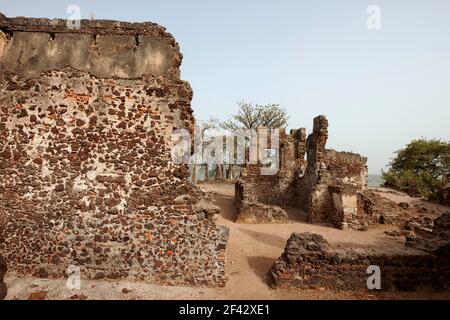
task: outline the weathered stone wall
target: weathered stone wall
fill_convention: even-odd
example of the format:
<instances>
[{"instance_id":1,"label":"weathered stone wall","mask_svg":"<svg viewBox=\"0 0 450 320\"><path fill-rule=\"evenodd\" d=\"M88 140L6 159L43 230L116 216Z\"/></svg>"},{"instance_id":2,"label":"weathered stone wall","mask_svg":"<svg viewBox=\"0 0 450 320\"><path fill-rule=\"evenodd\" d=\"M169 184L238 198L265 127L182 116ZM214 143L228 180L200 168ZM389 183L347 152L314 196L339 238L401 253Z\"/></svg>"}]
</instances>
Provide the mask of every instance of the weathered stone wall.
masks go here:
<instances>
[{"instance_id":1,"label":"weathered stone wall","mask_svg":"<svg viewBox=\"0 0 450 320\"><path fill-rule=\"evenodd\" d=\"M328 136L328 121L323 115L314 119L313 133L308 137L307 146L307 166L305 175L300 180L298 184L298 205L308 213L308 220L313 223L330 223L340 229L359 229L364 228L363 222L364 218L358 211L357 198L357 192L363 191L367 186L367 159L359 155L346 152L340 152L325 149Z\"/></svg>"},{"instance_id":2,"label":"weathered stone wall","mask_svg":"<svg viewBox=\"0 0 450 320\"><path fill-rule=\"evenodd\" d=\"M388 291L411 291L422 287L433 288L438 290L449 288L450 284L450 255L438 255L416 250L401 250L385 252L378 252L348 249L333 249L321 235L305 233L303 234L293 234L288 241L284 253L274 264L269 272L269 285L273 288L318 289L323 288L332 290L367 291L368 270L369 266L378 266L381 270L381 290Z\"/></svg>"},{"instance_id":3,"label":"weathered stone wall","mask_svg":"<svg viewBox=\"0 0 450 320\"><path fill-rule=\"evenodd\" d=\"M172 164L170 152L172 130L179 128L193 130L194 120L191 107L192 91L188 83L178 79L181 54L173 37L155 24L130 24L111 21L83 22L81 30L66 30L62 20L51 21L39 19L9 19L1 18L0 29L8 37L1 61L0 92L0 248L11 270L45 277L61 277L70 264L80 266L83 277L96 279L126 277L173 284L179 283L225 285L225 253L227 230L216 226L203 204L206 194L189 184L187 166Z\"/></svg>"},{"instance_id":4,"label":"weathered stone wall","mask_svg":"<svg viewBox=\"0 0 450 320\"><path fill-rule=\"evenodd\" d=\"M263 164L247 164L241 175L241 179L236 182L235 195L235 204L237 211L236 222L247 223L269 223L286 222L288 219L287 214L282 207L291 207L295 200L295 190L297 177L302 174L305 168L305 156L306 136L305 129L293 130L289 136L282 130L280 130L279 161L278 165L279 169L275 175L264 175L262 172ZM267 148L272 148L269 140Z\"/></svg>"},{"instance_id":5,"label":"weathered stone wall","mask_svg":"<svg viewBox=\"0 0 450 320\"><path fill-rule=\"evenodd\" d=\"M438 256L450 256L450 212L447 212L436 219L433 223L432 232L419 232L423 230L413 230L413 233L409 236L406 237L406 246L432 253Z\"/></svg>"},{"instance_id":6,"label":"weathered stone wall","mask_svg":"<svg viewBox=\"0 0 450 320\"><path fill-rule=\"evenodd\" d=\"M0 48L5 47L5 56L2 62L4 69L26 78L34 78L39 76L41 72L59 70L68 67L87 72L99 78L139 78L145 75L162 76L172 78L178 78L182 57L178 45L173 37L166 32L164 28L152 23L133 23L99 20L82 20L80 29L67 29L65 20L32 19L22 18L9 19L0 17L0 29L3 33L1 39L8 35L7 46L1 44L6 41L0 40Z\"/></svg>"}]
</instances>

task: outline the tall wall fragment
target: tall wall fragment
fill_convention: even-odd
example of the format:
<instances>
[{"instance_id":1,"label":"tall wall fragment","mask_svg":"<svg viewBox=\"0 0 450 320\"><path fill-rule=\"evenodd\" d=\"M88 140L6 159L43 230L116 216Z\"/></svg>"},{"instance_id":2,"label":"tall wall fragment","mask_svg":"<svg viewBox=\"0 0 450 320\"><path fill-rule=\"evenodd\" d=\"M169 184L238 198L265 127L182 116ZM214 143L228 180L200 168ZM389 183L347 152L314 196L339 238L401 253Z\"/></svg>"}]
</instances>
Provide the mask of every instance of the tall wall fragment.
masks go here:
<instances>
[{"instance_id":1,"label":"tall wall fragment","mask_svg":"<svg viewBox=\"0 0 450 320\"><path fill-rule=\"evenodd\" d=\"M295 200L296 177L303 174L305 169L306 131L303 129L293 130L289 135L284 132L284 130L280 130L278 157L278 171L270 175L264 175L261 169L265 166L259 162L255 164L248 163L241 174L241 178L236 182L235 195L235 204L237 212L236 221L244 223L280 223L288 221L288 217L286 212L283 208L290 207ZM267 147L269 151L273 147L268 143Z\"/></svg>"},{"instance_id":2,"label":"tall wall fragment","mask_svg":"<svg viewBox=\"0 0 450 320\"><path fill-rule=\"evenodd\" d=\"M173 129L185 128L193 132L194 122L191 106L192 90L188 83L178 78L182 55L174 38L161 27L152 23L128 23L113 21L81 21L81 29L67 29L65 20L15 18L10 19L0 16L0 229L0 252L6 259L11 270L46 277L62 277L69 265L80 266L82 278L130 278L174 284L179 283L225 285L225 253L227 230L216 225L200 203L206 197L201 191L189 184L187 166L172 163L170 154Z\"/></svg>"}]
</instances>

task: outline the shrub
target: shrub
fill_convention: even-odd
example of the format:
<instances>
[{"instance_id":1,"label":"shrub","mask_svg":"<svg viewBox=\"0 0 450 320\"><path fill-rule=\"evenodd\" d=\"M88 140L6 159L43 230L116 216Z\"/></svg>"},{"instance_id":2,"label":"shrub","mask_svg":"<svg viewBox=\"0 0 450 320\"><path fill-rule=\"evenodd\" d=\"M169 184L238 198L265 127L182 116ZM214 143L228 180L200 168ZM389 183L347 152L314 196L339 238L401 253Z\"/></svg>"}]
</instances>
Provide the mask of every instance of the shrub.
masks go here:
<instances>
[{"instance_id":1,"label":"shrub","mask_svg":"<svg viewBox=\"0 0 450 320\"><path fill-rule=\"evenodd\" d=\"M383 177L385 181L384 186L405 192L413 196L420 196L428 199L439 200L444 190L447 189L450 182L450 142L444 142L440 140L429 140L422 139L413 141L404 148L396 152L396 157L391 161L389 170L383 173Z\"/></svg>"}]
</instances>

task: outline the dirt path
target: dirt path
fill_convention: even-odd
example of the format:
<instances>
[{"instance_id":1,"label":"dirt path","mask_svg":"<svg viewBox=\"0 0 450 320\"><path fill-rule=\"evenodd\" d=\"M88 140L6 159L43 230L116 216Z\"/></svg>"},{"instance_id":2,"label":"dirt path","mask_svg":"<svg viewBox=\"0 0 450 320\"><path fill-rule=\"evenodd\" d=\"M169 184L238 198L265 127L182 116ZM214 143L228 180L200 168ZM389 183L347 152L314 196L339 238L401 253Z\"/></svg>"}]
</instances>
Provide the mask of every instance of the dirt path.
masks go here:
<instances>
[{"instance_id":1,"label":"dirt path","mask_svg":"<svg viewBox=\"0 0 450 320\"><path fill-rule=\"evenodd\" d=\"M365 232L337 230L328 226L321 226L305 223L301 212L289 212L291 222L287 224L270 224L262 225L234 224L233 219L235 212L233 204L234 196L234 184L220 184L212 183L200 185L203 190L214 192L217 205L221 207L221 215L216 223L230 227L230 237L227 252L227 271L229 280L223 292L226 297L241 299L302 299L319 298L332 299L375 298L370 295L356 295L352 293L340 293L317 290L310 290L298 292L294 291L273 291L268 288L265 279L268 270L283 251L287 240L293 232L313 232L321 234L332 246L341 247L359 247L372 248L376 250L391 250L395 248L399 251L405 247L400 239L386 236L385 231L392 229L392 226L384 226Z\"/></svg>"},{"instance_id":2,"label":"dirt path","mask_svg":"<svg viewBox=\"0 0 450 320\"><path fill-rule=\"evenodd\" d=\"M406 299L426 298L441 299L450 299L450 292L437 293L433 292L357 294L350 292L337 292L321 290L307 290L303 291L279 290L274 291L269 289L265 281L265 276L276 258L280 256L289 237L293 232L313 232L321 234L332 246L341 247L362 247L382 250L403 249L403 244L399 238L393 238L386 236L384 232L394 227L381 226L367 232L343 231L326 226L309 225L301 219L302 214L298 212L290 212L291 222L287 224L267 225L246 225L233 223L233 218L235 213L233 205L234 193L234 185L230 184L202 184L201 188L215 193L215 203L221 207L221 214L216 223L230 227L230 237L227 252L227 273L229 280L225 288L211 288L169 287L150 284L121 281L83 281L81 291L71 291L66 288L64 280L46 280L27 277L18 278L14 275L8 274L5 280L9 288L8 299L27 299L31 292L47 292L46 299L68 299L76 294L75 298L102 299Z\"/></svg>"}]
</instances>

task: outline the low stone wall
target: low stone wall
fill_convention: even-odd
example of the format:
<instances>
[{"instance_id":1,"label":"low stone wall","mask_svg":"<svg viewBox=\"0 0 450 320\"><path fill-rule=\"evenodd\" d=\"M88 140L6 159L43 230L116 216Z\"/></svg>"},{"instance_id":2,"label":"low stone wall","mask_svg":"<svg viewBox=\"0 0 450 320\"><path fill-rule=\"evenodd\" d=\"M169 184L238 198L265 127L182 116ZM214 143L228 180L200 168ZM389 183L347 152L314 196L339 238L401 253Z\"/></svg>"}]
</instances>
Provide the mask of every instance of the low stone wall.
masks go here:
<instances>
[{"instance_id":1,"label":"low stone wall","mask_svg":"<svg viewBox=\"0 0 450 320\"><path fill-rule=\"evenodd\" d=\"M247 183L242 180L238 180L235 185L235 196L234 205L236 209L236 214L234 221L238 223L260 224L269 223L286 223L288 220L288 216L285 210L275 205L268 205L261 202L254 195L253 185Z\"/></svg>"},{"instance_id":2,"label":"low stone wall","mask_svg":"<svg viewBox=\"0 0 450 320\"><path fill-rule=\"evenodd\" d=\"M367 273L369 266L378 266L381 270L381 290L388 291L411 291L423 287L431 287L437 290L450 288L450 255L436 255L417 250L400 250L376 253L362 250L344 249L339 250L331 248L325 239L320 235L309 233L293 234L288 241L284 253L274 264L269 272L269 284L272 288L286 289L290 288L299 289L318 289L323 288L332 290L361 291L369 290L367 286L367 281L370 275Z\"/></svg>"}]
</instances>

